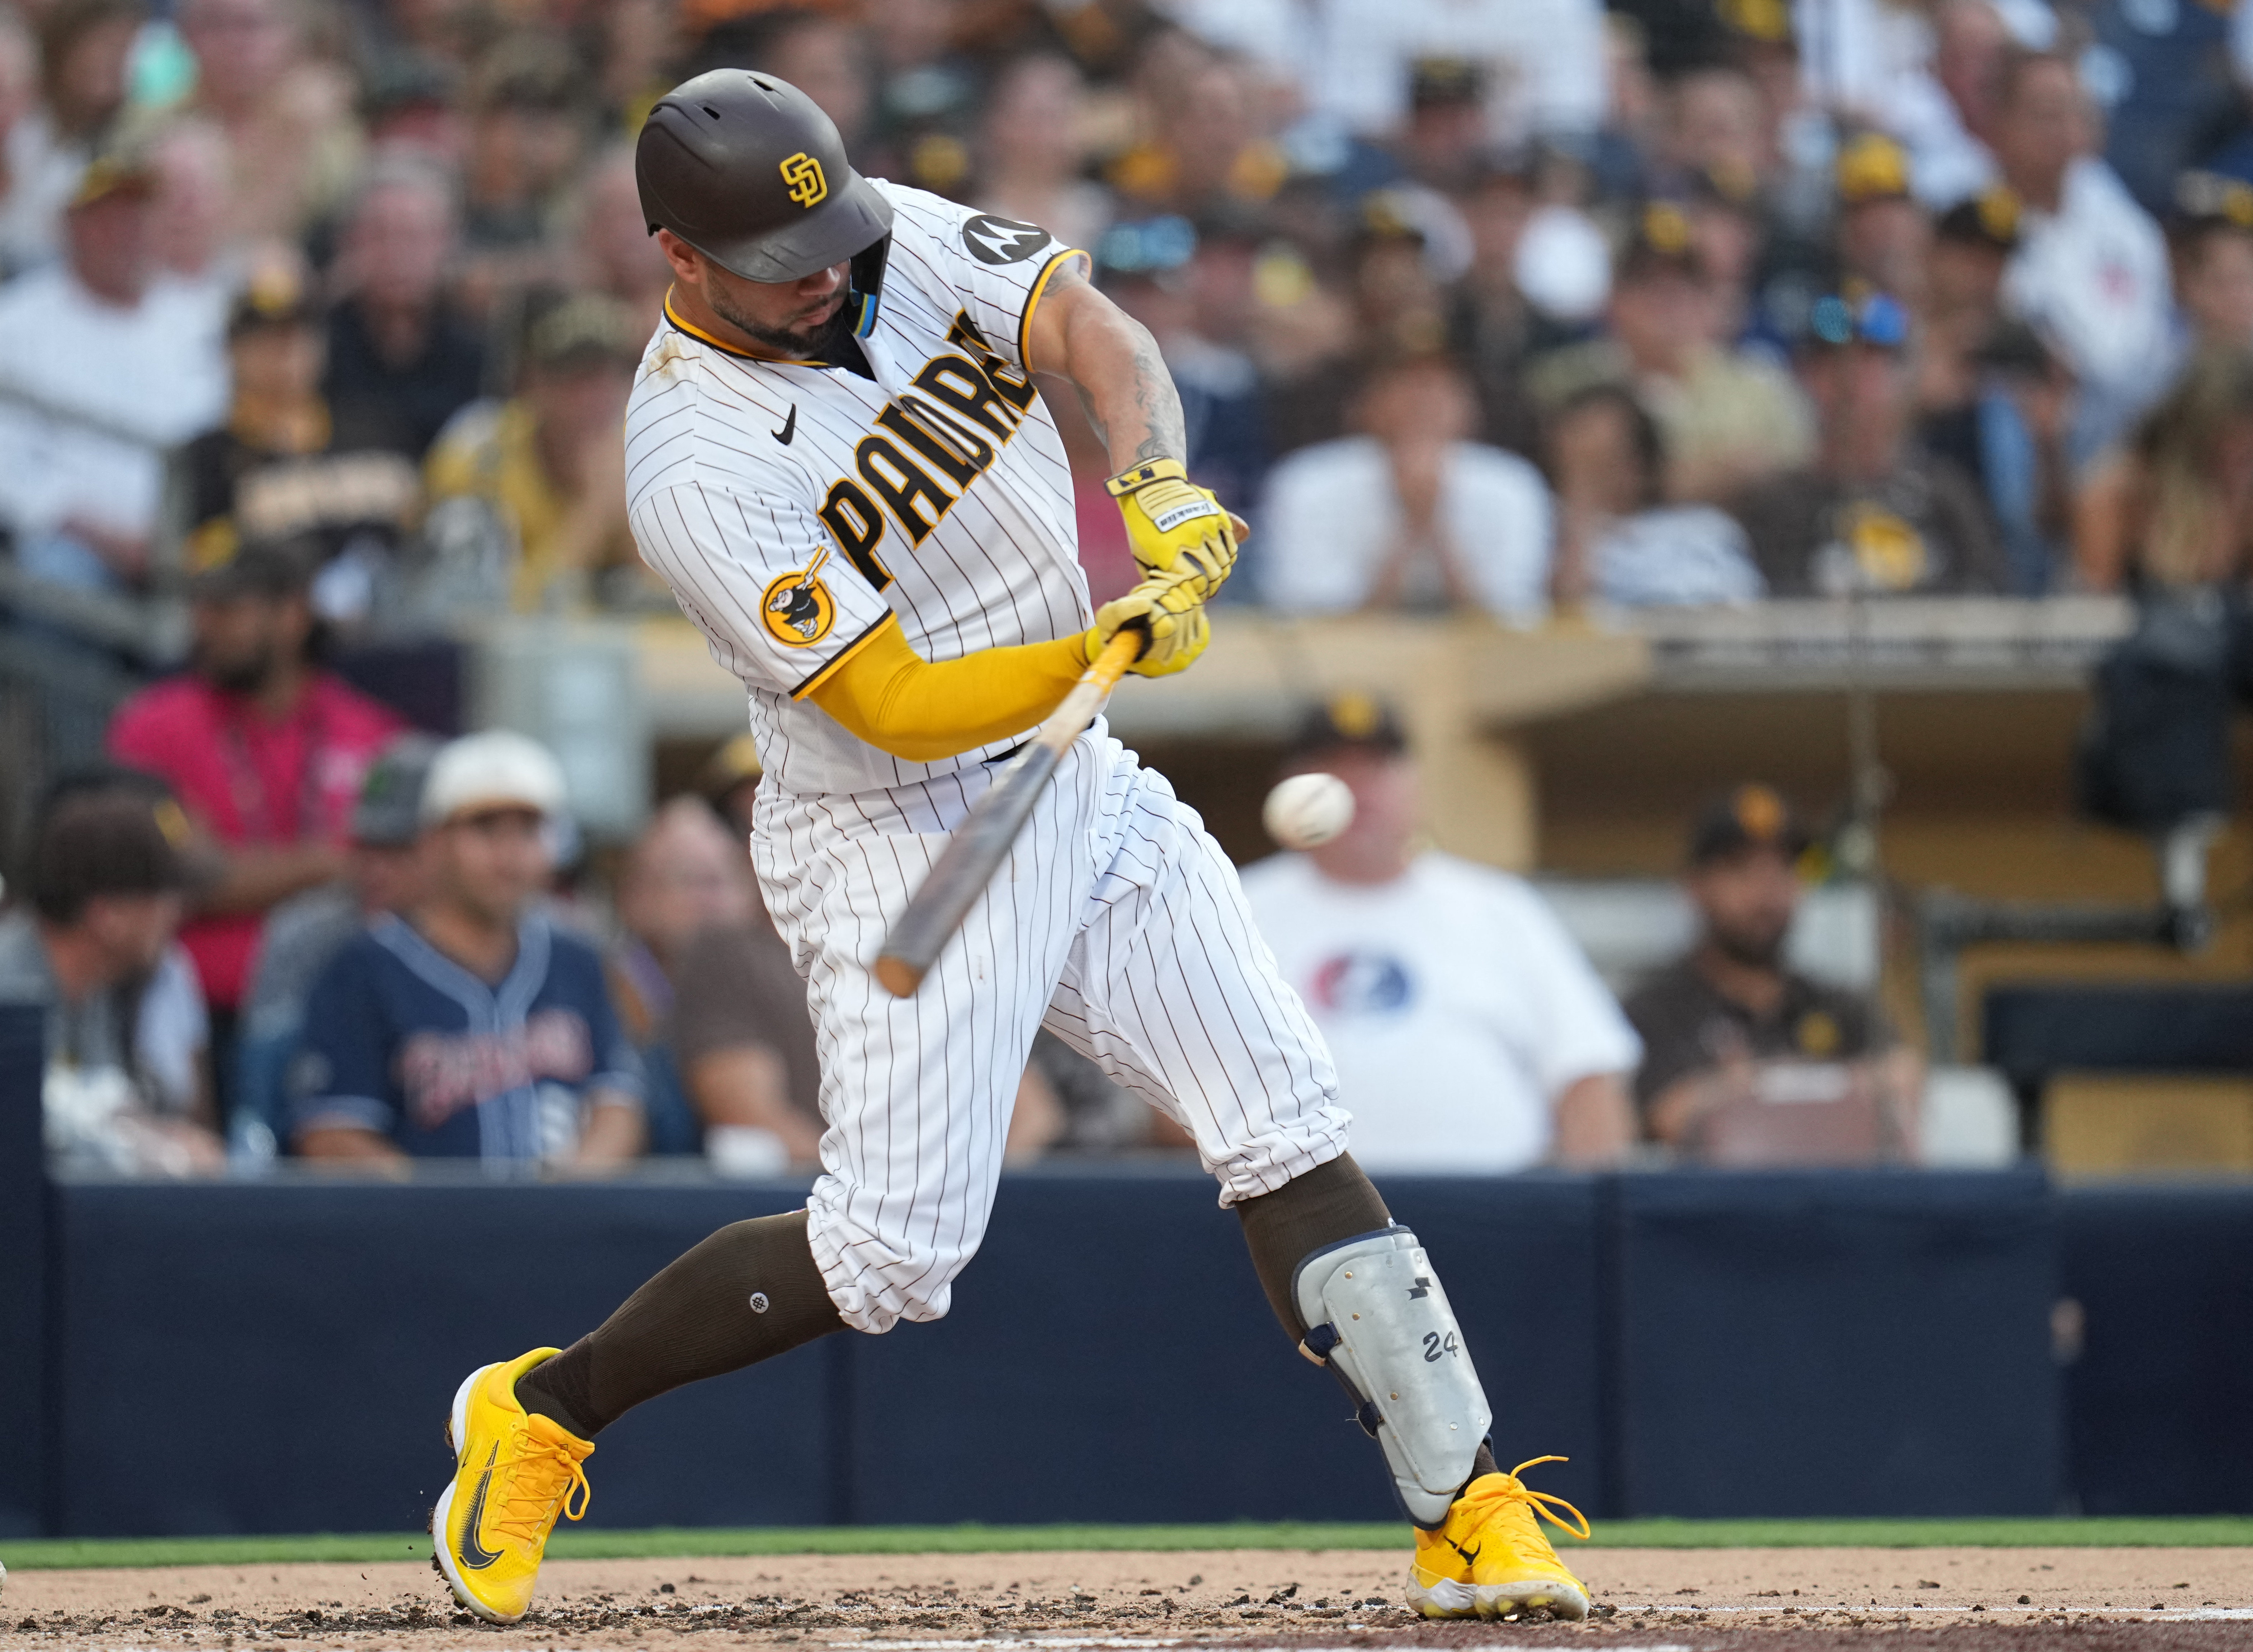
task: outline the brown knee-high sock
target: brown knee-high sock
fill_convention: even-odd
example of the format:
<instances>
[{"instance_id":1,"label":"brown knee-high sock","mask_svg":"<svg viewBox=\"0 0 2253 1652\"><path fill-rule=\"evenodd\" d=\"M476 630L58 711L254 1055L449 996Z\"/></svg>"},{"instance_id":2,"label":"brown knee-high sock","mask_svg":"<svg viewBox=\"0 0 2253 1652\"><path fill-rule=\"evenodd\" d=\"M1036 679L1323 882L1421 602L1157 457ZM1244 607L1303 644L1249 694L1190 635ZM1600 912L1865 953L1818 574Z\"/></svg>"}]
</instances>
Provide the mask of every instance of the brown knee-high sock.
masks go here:
<instances>
[{"instance_id":1,"label":"brown knee-high sock","mask_svg":"<svg viewBox=\"0 0 2253 1652\"><path fill-rule=\"evenodd\" d=\"M1314 1251L1388 1227L1391 1218L1380 1195L1348 1153L1295 1178L1276 1190L1236 1204L1255 1270L1277 1317L1294 1342L1308 1331L1293 1299L1292 1284L1298 1264Z\"/></svg>"},{"instance_id":2,"label":"brown knee-high sock","mask_svg":"<svg viewBox=\"0 0 2253 1652\"><path fill-rule=\"evenodd\" d=\"M810 1252L803 1210L734 1223L713 1234L647 1281L596 1330L519 1378L515 1392L527 1411L541 1412L581 1438L590 1438L634 1405L680 1385L734 1370L786 1351L843 1327Z\"/></svg>"},{"instance_id":3,"label":"brown knee-high sock","mask_svg":"<svg viewBox=\"0 0 2253 1652\"><path fill-rule=\"evenodd\" d=\"M1292 1282L1299 1263L1316 1250L1388 1226L1392 1218L1372 1184L1348 1153L1294 1179L1275 1191L1236 1204L1256 1271L1278 1320L1294 1342L1308 1331L1293 1297ZM1482 1443L1475 1458L1470 1479L1498 1471L1489 1444Z\"/></svg>"}]
</instances>

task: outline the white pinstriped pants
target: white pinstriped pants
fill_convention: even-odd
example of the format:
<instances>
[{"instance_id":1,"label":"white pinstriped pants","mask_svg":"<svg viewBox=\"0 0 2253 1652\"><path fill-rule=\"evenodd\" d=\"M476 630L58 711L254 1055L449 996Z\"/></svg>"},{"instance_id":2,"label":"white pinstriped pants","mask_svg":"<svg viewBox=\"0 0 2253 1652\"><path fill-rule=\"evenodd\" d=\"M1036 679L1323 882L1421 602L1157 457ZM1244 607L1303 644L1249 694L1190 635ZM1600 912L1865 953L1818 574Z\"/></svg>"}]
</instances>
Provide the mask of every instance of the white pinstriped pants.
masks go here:
<instances>
[{"instance_id":1,"label":"white pinstriped pants","mask_svg":"<svg viewBox=\"0 0 2253 1652\"><path fill-rule=\"evenodd\" d=\"M811 1250L845 1321L867 1333L945 1315L953 1280L980 1246L996 1188L1010 1112L1034 1035L1043 1024L1190 1133L1226 1204L1272 1190L1345 1150L1347 1127L1327 1046L1254 928L1231 865L1192 811L1099 724L1070 749L1002 868L913 998L893 999L869 973L887 929L992 777L983 768L885 791L803 796L761 787L751 849L771 914L807 982L822 1069L823 1170L808 1202Z\"/></svg>"}]
</instances>

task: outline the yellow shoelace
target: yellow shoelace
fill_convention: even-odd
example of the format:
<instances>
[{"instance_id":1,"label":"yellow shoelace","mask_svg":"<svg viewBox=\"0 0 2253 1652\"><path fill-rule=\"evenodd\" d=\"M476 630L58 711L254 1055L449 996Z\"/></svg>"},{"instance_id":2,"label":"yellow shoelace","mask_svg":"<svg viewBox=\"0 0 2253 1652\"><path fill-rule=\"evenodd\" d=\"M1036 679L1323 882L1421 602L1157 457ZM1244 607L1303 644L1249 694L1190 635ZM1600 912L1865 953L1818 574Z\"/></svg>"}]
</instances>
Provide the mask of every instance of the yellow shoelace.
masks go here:
<instances>
[{"instance_id":1,"label":"yellow shoelace","mask_svg":"<svg viewBox=\"0 0 2253 1652\"><path fill-rule=\"evenodd\" d=\"M575 1522L582 1519L590 1498L590 1488L581 1463L561 1446L541 1444L527 1433L524 1450L513 1460L508 1495L492 1523L495 1532L506 1532L529 1544L540 1542L555 1516L560 1501L563 1516Z\"/></svg>"},{"instance_id":2,"label":"yellow shoelace","mask_svg":"<svg viewBox=\"0 0 2253 1652\"><path fill-rule=\"evenodd\" d=\"M1465 1501L1473 1501L1487 1514L1509 1502L1521 1503L1530 1511L1580 1539L1587 1540L1593 1535L1587 1518L1562 1497L1535 1491L1524 1486L1519 1478L1527 1468L1545 1463L1568 1461L1565 1456L1549 1455L1525 1460L1503 1477L1504 1484L1489 1490L1467 1493ZM1553 1509L1562 1509L1571 1519L1561 1518ZM1538 1536L1538 1524L1531 1524L1532 1532Z\"/></svg>"}]
</instances>

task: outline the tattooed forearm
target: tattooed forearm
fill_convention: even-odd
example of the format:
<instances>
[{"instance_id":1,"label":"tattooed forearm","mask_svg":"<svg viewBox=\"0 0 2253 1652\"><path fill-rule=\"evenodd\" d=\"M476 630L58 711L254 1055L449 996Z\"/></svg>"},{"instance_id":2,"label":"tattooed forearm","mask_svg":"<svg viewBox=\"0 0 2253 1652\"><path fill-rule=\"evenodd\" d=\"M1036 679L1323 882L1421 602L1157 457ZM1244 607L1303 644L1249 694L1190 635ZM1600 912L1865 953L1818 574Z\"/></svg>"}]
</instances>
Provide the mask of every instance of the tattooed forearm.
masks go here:
<instances>
[{"instance_id":1,"label":"tattooed forearm","mask_svg":"<svg viewBox=\"0 0 2253 1652\"><path fill-rule=\"evenodd\" d=\"M1181 401L1156 342L1142 326L1067 268L1052 276L1036 323L1050 322L1061 349L1035 348L1042 369L1063 374L1072 382L1092 427L1106 447L1114 469L1120 470L1158 457L1186 459L1185 424Z\"/></svg>"},{"instance_id":2,"label":"tattooed forearm","mask_svg":"<svg viewBox=\"0 0 2253 1652\"><path fill-rule=\"evenodd\" d=\"M1185 420L1180 398L1154 338L1139 325L1133 354L1134 404L1146 433L1133 455L1134 464L1161 457L1186 458Z\"/></svg>"}]
</instances>

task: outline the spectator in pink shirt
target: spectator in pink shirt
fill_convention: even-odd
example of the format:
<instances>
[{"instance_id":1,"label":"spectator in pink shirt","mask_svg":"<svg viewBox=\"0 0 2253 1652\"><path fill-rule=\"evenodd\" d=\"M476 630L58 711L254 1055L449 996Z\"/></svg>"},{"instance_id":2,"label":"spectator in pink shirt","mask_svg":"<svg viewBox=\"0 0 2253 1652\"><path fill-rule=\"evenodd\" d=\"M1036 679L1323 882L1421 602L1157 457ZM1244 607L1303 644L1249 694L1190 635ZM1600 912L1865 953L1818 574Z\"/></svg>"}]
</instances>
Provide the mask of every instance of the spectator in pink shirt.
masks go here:
<instances>
[{"instance_id":1,"label":"spectator in pink shirt","mask_svg":"<svg viewBox=\"0 0 2253 1652\"><path fill-rule=\"evenodd\" d=\"M307 597L309 561L286 545L253 544L198 575L192 589L194 645L190 670L141 692L120 709L109 730L109 749L119 761L164 777L224 856L225 875L201 894L179 938L195 963L213 1014L215 1068L227 1073L224 1044L243 995L266 910L302 890L342 876L346 869L349 822L366 770L378 751L403 727L400 718L312 664L308 647L314 624Z\"/></svg>"}]
</instances>

